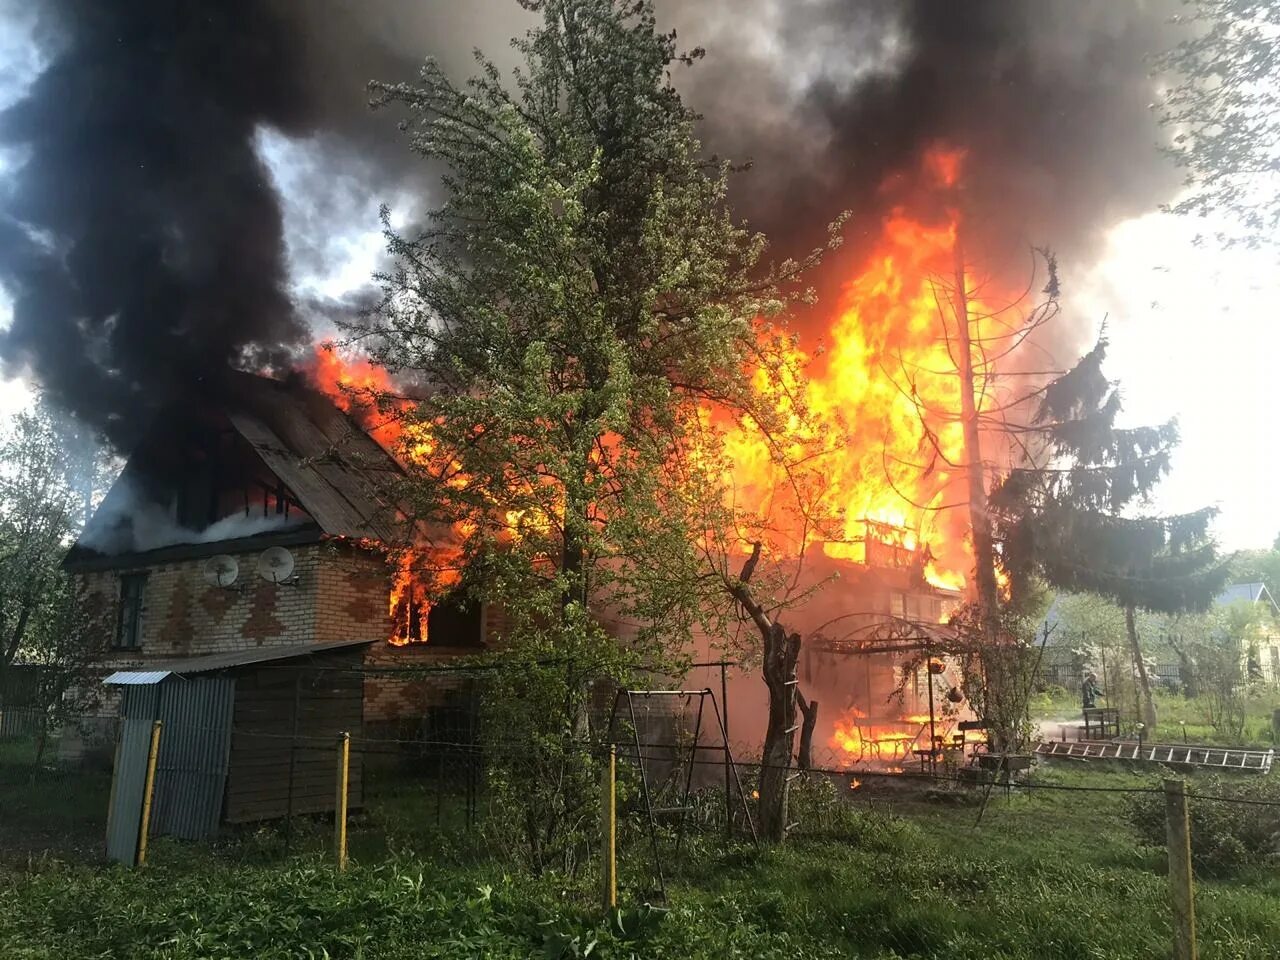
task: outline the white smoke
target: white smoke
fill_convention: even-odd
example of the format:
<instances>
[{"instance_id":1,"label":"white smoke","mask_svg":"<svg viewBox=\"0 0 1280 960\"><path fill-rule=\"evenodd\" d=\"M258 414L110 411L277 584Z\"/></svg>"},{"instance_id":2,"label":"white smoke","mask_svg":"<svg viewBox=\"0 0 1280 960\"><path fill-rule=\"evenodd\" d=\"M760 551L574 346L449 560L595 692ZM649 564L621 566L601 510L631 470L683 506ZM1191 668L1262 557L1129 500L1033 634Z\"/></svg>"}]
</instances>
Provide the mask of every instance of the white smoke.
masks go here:
<instances>
[{"instance_id":1,"label":"white smoke","mask_svg":"<svg viewBox=\"0 0 1280 960\"><path fill-rule=\"evenodd\" d=\"M297 511L288 515L239 513L224 517L202 529L190 528L177 522L172 508L145 498L129 485L112 492L115 503L104 503L102 510L109 511L96 519L79 540L79 546L109 555L148 551L168 546L211 543L248 537L304 525L311 519Z\"/></svg>"}]
</instances>

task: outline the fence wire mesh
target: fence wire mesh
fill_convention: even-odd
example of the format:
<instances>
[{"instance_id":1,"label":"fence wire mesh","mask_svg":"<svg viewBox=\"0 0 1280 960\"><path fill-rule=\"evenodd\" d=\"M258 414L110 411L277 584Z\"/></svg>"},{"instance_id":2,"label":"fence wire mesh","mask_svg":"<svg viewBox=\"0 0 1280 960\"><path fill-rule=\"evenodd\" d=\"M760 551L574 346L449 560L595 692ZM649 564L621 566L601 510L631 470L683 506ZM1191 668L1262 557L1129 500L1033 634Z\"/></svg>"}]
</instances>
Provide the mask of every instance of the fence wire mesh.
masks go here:
<instances>
[{"instance_id":1,"label":"fence wire mesh","mask_svg":"<svg viewBox=\"0 0 1280 960\"><path fill-rule=\"evenodd\" d=\"M731 664L710 664L684 677L681 694L660 689L627 692L607 683L589 684L578 711L567 710L560 724L532 730L500 725L511 713L494 709L494 700L513 688L493 667L393 670L275 670L272 683L259 686L286 691L272 700L232 706L226 764L218 771L161 751L156 778L157 810L181 778L203 777L216 792L220 812L215 833L199 839L235 851L251 839L255 855L327 854L331 849L339 772L338 733L348 733L348 832L351 856L358 861L391 855L531 858L545 866L580 868L599 853L599 766L608 742L616 744L619 855L624 875L640 889L656 891L667 872L713 848L750 840L759 800L759 732L722 706ZM30 706L0 709L0 856L11 859L47 856L100 861L113 787L113 758L122 723L118 712L89 712L50 726L46 713ZM849 810L884 817L939 798L957 807L956 820L978 819L988 803L1052 792L1086 805L1096 792L1159 793L1158 786L1113 788L1064 785L1031 772L1006 785L975 762L971 751L913 755L909 745L855 760L845 748L816 743L810 770L792 772L791 837L826 836ZM1280 798L1265 794L1220 796L1193 789L1192 802L1248 806L1280 824ZM307 690L352 688L360 695L354 723L307 699ZM196 742L219 731L180 717L167 721L162 742ZM911 742L929 743L924 724Z\"/></svg>"}]
</instances>

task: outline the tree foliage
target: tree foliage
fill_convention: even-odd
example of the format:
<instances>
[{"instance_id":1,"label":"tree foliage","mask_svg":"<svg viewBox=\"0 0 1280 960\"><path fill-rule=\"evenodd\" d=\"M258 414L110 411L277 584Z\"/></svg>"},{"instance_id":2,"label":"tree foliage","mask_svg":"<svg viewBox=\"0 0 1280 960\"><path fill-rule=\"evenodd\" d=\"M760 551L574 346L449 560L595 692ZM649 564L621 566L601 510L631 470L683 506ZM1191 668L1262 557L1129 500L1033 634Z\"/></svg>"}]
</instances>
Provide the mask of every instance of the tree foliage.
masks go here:
<instances>
[{"instance_id":1,"label":"tree foliage","mask_svg":"<svg viewBox=\"0 0 1280 960\"><path fill-rule=\"evenodd\" d=\"M101 468L96 445L69 421L42 405L13 416L0 440L0 669L22 655L27 658L60 642L55 626L67 598L66 579L60 568L62 558L83 521L101 479Z\"/></svg>"},{"instance_id":2,"label":"tree foliage","mask_svg":"<svg viewBox=\"0 0 1280 960\"><path fill-rule=\"evenodd\" d=\"M1270 241L1280 227L1280 65L1280 7L1266 0L1183 0L1188 11L1175 19L1191 29L1191 36L1155 60L1157 68L1171 79L1160 111L1161 121L1173 131L1168 153L1187 171L1185 196L1171 206L1175 212L1202 217L1230 217L1234 222L1214 230L1221 242L1254 246Z\"/></svg>"},{"instance_id":3,"label":"tree foliage","mask_svg":"<svg viewBox=\"0 0 1280 960\"><path fill-rule=\"evenodd\" d=\"M416 83L373 83L375 104L402 112L412 150L444 169L442 201L412 233L385 227L396 269L384 275L381 307L351 331L367 340L375 359L416 386L412 399L382 398L402 423L408 480L397 496L435 548L406 554L435 595L457 588L505 610L508 656L569 658L622 679L627 667L684 649L696 625L722 636L726 618L739 616L728 542L751 540L734 515L717 428L723 417L745 417L769 433L782 426L784 414L755 389L756 382L788 383L792 340L776 322L791 302L810 296L799 281L823 250L797 261L767 262L765 239L734 220L725 200L732 166L704 155L694 131L696 120L671 83L670 70L696 62L702 52L680 50L675 35L659 32L649 0L547 0L529 5L542 13L542 24L514 43L525 64L509 80L479 54L479 74L457 85L434 60L426 62ZM580 727L580 718L552 710L538 734L546 745ZM547 674L546 691L556 690L559 675Z\"/></svg>"},{"instance_id":4,"label":"tree foliage","mask_svg":"<svg viewBox=\"0 0 1280 960\"><path fill-rule=\"evenodd\" d=\"M1178 435L1175 423L1124 429L1115 424L1122 407L1119 389L1102 373L1107 341L1101 340L1074 367L1048 384L1022 441L1025 458L994 488L990 500L1002 549L1001 563L1008 574L1015 599L1041 580L1056 589L1090 593L1114 600L1124 611L1131 659L1142 694L1143 723L1152 728L1158 722L1136 617L1139 610L1169 613L1206 610L1226 582L1230 567L1218 557L1208 526L1217 510L1208 508L1186 514L1157 515L1138 512L1167 470Z\"/></svg>"},{"instance_id":5,"label":"tree foliage","mask_svg":"<svg viewBox=\"0 0 1280 960\"><path fill-rule=\"evenodd\" d=\"M1179 438L1174 421L1153 427L1121 428L1115 425L1122 406L1119 390L1101 372L1107 343L1100 341L1076 366L1047 386L1028 432L1026 461L1009 472L993 491L991 499L1002 547L1001 560L1016 592L1028 590L1039 577L1056 589L1090 593L1111 599L1121 606L1169 613L1207 608L1227 580L1228 566L1219 559L1207 526L1217 511L1209 507L1189 514L1154 515L1137 512L1169 469L1170 455Z\"/></svg>"},{"instance_id":6,"label":"tree foliage","mask_svg":"<svg viewBox=\"0 0 1280 960\"><path fill-rule=\"evenodd\" d=\"M784 335L769 321L804 292L797 284L801 271L818 257L767 265L764 239L735 222L724 202L731 166L703 156L691 113L670 83L669 70L700 55L680 52L674 35L657 32L651 4L588 0L546 0L542 25L514 44L526 62L510 84L482 57L479 74L460 86L429 60L415 84L373 84L377 104L402 108L412 150L445 166L444 199L420 232L386 231L397 269L385 276L382 307L357 333L371 335L376 359L420 385L403 433L413 471L408 498L419 518L450 525L461 546L459 564L485 570L472 582L510 609L518 628L539 634L565 610L575 632L585 625L571 610L606 601L615 619L639 625L637 640L666 644L688 635L706 589L724 588L703 578L695 545L707 525L707 491L721 488L713 456L699 456L709 431L700 407L711 401L768 425L773 415L751 389L752 372L777 372Z\"/></svg>"}]
</instances>

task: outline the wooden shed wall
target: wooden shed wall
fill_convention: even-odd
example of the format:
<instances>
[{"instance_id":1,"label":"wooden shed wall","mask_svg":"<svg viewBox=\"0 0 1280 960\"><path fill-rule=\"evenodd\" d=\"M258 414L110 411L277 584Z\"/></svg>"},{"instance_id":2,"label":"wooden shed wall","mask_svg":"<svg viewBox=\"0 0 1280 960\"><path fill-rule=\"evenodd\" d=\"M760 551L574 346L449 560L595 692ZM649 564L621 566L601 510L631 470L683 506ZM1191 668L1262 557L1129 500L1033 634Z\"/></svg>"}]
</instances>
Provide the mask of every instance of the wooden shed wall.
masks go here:
<instances>
[{"instance_id":1,"label":"wooden shed wall","mask_svg":"<svg viewBox=\"0 0 1280 960\"><path fill-rule=\"evenodd\" d=\"M363 711L363 688L359 668L361 651L315 659L299 666L271 664L238 672L224 821L230 823L252 822L300 814L330 812L335 806L338 734L348 732L360 737ZM349 805L359 807L362 797L362 763L359 751L352 749L349 767Z\"/></svg>"}]
</instances>

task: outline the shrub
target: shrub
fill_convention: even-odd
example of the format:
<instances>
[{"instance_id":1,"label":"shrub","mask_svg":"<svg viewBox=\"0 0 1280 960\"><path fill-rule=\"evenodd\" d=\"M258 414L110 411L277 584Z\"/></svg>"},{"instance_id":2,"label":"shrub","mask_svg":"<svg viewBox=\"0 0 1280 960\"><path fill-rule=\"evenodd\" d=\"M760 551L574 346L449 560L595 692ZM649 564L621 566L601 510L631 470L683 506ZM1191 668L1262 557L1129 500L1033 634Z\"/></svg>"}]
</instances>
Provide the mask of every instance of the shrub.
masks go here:
<instances>
[{"instance_id":1,"label":"shrub","mask_svg":"<svg viewBox=\"0 0 1280 960\"><path fill-rule=\"evenodd\" d=\"M1203 876L1226 877L1247 866L1260 863L1276 856L1280 832L1280 807L1230 801L1260 801L1280 804L1280 788L1268 780L1259 778L1246 781L1224 781L1217 777L1196 782L1189 805L1193 867ZM1136 794L1127 798L1127 816L1144 842L1161 847L1166 845L1165 798L1159 793ZM1225 797L1231 800L1203 799L1209 797Z\"/></svg>"}]
</instances>

